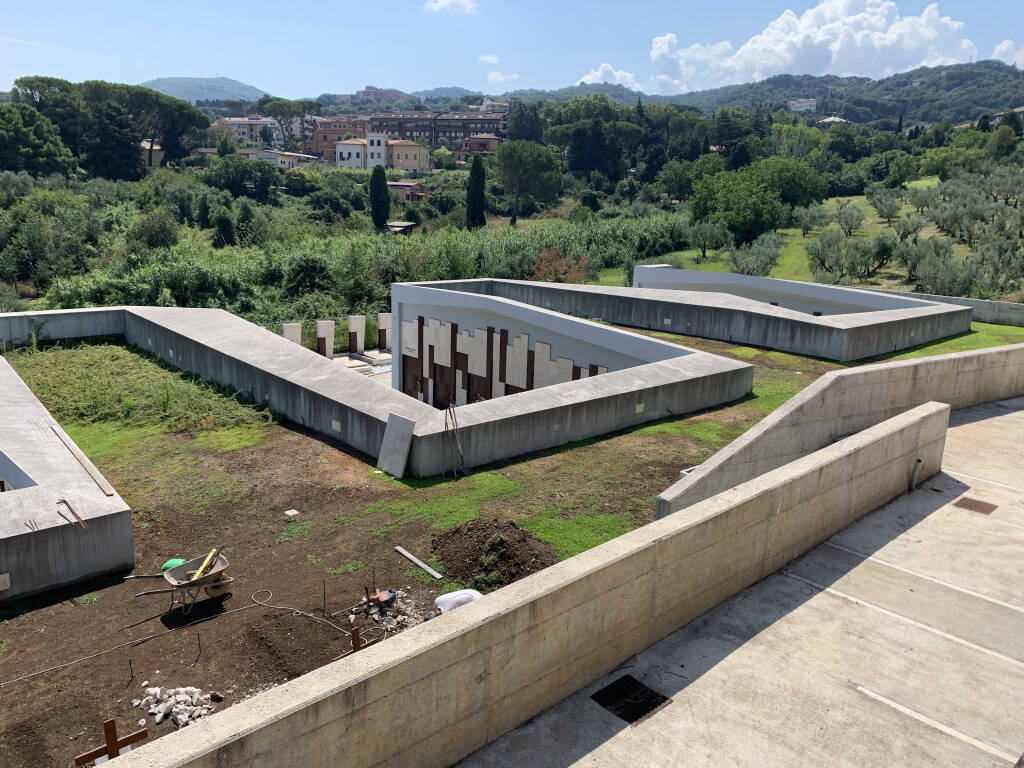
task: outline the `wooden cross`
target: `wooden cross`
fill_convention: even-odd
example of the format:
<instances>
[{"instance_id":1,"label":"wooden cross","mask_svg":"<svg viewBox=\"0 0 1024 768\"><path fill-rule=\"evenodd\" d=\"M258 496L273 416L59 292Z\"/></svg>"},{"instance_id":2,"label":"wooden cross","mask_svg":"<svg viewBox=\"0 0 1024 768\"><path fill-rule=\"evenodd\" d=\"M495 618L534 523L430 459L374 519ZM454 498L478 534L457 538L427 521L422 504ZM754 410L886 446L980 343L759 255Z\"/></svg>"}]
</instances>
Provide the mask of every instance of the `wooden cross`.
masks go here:
<instances>
[{"instance_id":1,"label":"wooden cross","mask_svg":"<svg viewBox=\"0 0 1024 768\"><path fill-rule=\"evenodd\" d=\"M147 737L148 731L145 727L120 739L117 736L116 721L108 718L103 724L105 745L74 757L74 764L76 768L87 765L92 761L101 758L113 759L119 755L122 748L128 747L132 744Z\"/></svg>"}]
</instances>

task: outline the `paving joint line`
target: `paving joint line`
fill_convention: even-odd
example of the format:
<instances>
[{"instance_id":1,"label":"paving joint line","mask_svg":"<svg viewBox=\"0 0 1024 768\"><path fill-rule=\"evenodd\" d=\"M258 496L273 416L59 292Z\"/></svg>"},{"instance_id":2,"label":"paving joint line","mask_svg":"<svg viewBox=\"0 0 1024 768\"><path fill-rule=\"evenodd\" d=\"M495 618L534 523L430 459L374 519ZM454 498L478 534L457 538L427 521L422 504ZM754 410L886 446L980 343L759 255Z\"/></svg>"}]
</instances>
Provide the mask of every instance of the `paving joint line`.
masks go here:
<instances>
[{"instance_id":1,"label":"paving joint line","mask_svg":"<svg viewBox=\"0 0 1024 768\"><path fill-rule=\"evenodd\" d=\"M826 540L825 545L885 566L922 579L986 601L1017 612L1024 614L1024 607L1016 606L972 590L942 580L890 562L868 554Z\"/></svg>"},{"instance_id":2,"label":"paving joint line","mask_svg":"<svg viewBox=\"0 0 1024 768\"><path fill-rule=\"evenodd\" d=\"M780 571L783 575L855 604L878 612L971 649L993 657L1017 667L1024 669L1024 662L932 626L890 610L878 605L813 581L784 569Z\"/></svg>"},{"instance_id":3,"label":"paving joint line","mask_svg":"<svg viewBox=\"0 0 1024 768\"><path fill-rule=\"evenodd\" d=\"M1012 765L1017 764L1018 757L934 719L883 695L854 682L850 681L854 689L870 698L883 704L926 725L996 757L1003 759Z\"/></svg>"}]
</instances>

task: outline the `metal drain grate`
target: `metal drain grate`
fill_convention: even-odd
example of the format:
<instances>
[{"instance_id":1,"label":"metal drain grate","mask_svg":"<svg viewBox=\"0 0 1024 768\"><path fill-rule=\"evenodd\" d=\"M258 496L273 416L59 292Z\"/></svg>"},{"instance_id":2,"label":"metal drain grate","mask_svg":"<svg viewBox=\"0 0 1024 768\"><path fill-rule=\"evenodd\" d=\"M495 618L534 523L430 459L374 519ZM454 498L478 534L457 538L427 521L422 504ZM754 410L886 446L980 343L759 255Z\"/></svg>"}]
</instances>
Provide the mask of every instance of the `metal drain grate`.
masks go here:
<instances>
[{"instance_id":1,"label":"metal drain grate","mask_svg":"<svg viewBox=\"0 0 1024 768\"><path fill-rule=\"evenodd\" d=\"M997 505L974 498L965 496L955 501L953 505L965 509L983 514L989 514L997 508Z\"/></svg>"},{"instance_id":2,"label":"metal drain grate","mask_svg":"<svg viewBox=\"0 0 1024 768\"><path fill-rule=\"evenodd\" d=\"M671 700L627 674L591 695L593 700L612 713L629 723L635 723L661 706Z\"/></svg>"}]
</instances>

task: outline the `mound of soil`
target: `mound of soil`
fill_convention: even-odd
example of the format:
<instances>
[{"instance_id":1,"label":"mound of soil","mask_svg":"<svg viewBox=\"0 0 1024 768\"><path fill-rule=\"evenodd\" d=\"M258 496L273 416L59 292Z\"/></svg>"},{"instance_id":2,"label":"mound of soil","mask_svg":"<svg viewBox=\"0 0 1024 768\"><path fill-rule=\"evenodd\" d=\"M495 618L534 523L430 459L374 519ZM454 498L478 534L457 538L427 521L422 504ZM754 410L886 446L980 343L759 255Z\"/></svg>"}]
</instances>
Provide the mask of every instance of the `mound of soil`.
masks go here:
<instances>
[{"instance_id":1,"label":"mound of soil","mask_svg":"<svg viewBox=\"0 0 1024 768\"><path fill-rule=\"evenodd\" d=\"M432 552L441 560L446 577L483 592L488 592L511 583L557 562L557 557L551 547L521 529L512 521L478 519L434 535L432 542Z\"/></svg>"}]
</instances>

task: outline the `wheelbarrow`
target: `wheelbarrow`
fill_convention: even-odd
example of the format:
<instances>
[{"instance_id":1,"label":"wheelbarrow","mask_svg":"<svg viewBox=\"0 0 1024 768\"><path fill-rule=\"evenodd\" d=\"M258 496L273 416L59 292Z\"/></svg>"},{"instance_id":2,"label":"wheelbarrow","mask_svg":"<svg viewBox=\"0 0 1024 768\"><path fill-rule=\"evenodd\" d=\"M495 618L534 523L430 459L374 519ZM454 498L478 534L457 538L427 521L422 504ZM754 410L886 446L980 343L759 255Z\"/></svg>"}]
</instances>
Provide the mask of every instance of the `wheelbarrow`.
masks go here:
<instances>
[{"instance_id":1,"label":"wheelbarrow","mask_svg":"<svg viewBox=\"0 0 1024 768\"><path fill-rule=\"evenodd\" d=\"M228 577L225 572L229 565L227 558L218 551L204 569L202 568L210 556L206 555L194 558L168 570L161 575L172 586L169 588L139 592L136 597L158 594L171 594L171 601L169 610L173 610L176 604L181 604L183 615L188 615L201 593L205 592L208 597L214 598L219 597L227 591L228 585L234 581L233 577Z\"/></svg>"}]
</instances>

